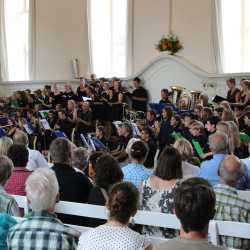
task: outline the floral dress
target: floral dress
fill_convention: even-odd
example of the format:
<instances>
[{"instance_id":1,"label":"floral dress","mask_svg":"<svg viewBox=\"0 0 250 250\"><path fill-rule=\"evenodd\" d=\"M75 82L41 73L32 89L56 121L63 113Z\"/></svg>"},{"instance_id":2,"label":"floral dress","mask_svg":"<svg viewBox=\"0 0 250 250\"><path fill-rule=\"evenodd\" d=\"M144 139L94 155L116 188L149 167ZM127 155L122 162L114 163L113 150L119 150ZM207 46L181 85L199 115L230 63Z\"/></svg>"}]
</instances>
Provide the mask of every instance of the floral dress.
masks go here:
<instances>
[{"instance_id":1,"label":"floral dress","mask_svg":"<svg viewBox=\"0 0 250 250\"><path fill-rule=\"evenodd\" d=\"M180 184L180 181L177 181L175 185L174 185L169 189L156 189L150 186L150 178L146 179L148 180L143 181L142 186L142 191L141 210L156 212L165 213L173 213L174 211L174 197L176 190ZM147 226L143 226L143 230L142 233L146 235L151 236L165 238L173 238L177 236L178 232L177 230L158 227Z\"/></svg>"}]
</instances>

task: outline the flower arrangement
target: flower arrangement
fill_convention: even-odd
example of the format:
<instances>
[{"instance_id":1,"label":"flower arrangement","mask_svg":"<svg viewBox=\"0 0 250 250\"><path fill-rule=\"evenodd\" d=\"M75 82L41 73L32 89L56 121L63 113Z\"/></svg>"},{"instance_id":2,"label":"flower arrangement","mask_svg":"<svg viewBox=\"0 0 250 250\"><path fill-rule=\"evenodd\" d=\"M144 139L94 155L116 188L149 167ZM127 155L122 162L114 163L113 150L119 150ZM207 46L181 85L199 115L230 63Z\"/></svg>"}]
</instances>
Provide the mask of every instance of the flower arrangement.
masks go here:
<instances>
[{"instance_id":1,"label":"flower arrangement","mask_svg":"<svg viewBox=\"0 0 250 250\"><path fill-rule=\"evenodd\" d=\"M173 55L183 48L183 47L178 38L178 37L172 34L169 34L167 37L163 36L156 46L156 49L161 52L164 51L168 51L172 52L169 54Z\"/></svg>"}]
</instances>

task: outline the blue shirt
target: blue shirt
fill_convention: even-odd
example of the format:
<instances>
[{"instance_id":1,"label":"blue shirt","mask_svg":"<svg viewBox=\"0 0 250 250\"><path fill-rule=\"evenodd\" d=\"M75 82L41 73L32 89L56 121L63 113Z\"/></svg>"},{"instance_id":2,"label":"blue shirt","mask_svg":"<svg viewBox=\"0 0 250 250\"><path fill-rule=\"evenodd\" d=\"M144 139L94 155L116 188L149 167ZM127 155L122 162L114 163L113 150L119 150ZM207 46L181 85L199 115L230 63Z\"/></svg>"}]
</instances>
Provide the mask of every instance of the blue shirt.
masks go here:
<instances>
[{"instance_id":1,"label":"blue shirt","mask_svg":"<svg viewBox=\"0 0 250 250\"><path fill-rule=\"evenodd\" d=\"M212 186L219 184L220 179L218 175L218 169L220 165L220 162L227 156L224 154L215 154L214 156L213 154L213 159L206 161L202 162L201 167L200 173L200 177L201 177L209 181ZM243 168L244 174L239 180L236 187L237 189L242 190L250 189L250 179L246 165L243 162Z\"/></svg>"},{"instance_id":2,"label":"blue shirt","mask_svg":"<svg viewBox=\"0 0 250 250\"><path fill-rule=\"evenodd\" d=\"M138 188L139 188L142 182L147 179L152 175L152 170L147 169L144 165L141 164L131 163L122 168L122 170L124 175L124 179L122 180L127 181L132 183Z\"/></svg>"},{"instance_id":3,"label":"blue shirt","mask_svg":"<svg viewBox=\"0 0 250 250\"><path fill-rule=\"evenodd\" d=\"M219 183L218 169L221 161L225 159L224 158L227 156L224 154L215 154L211 160L209 160L202 162L200 172L200 177L205 179L209 181L212 186L213 184L213 186Z\"/></svg>"},{"instance_id":4,"label":"blue shirt","mask_svg":"<svg viewBox=\"0 0 250 250\"><path fill-rule=\"evenodd\" d=\"M6 250L7 248L7 234L10 228L16 224L17 224L16 220L7 214L5 213L0 213L0 250Z\"/></svg>"}]
</instances>

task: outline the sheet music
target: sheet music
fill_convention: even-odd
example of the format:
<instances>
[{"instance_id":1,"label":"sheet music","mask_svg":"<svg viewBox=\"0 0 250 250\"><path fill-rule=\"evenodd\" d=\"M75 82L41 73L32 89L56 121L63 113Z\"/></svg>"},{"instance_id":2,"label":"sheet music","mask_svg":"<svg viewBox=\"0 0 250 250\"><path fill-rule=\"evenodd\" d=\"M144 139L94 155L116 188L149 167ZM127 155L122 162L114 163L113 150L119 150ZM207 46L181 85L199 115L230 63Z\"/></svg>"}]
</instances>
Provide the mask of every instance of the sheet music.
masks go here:
<instances>
[{"instance_id":1,"label":"sheet music","mask_svg":"<svg viewBox=\"0 0 250 250\"><path fill-rule=\"evenodd\" d=\"M40 119L41 124L44 129L46 130L50 130L51 128L47 120L45 119Z\"/></svg>"},{"instance_id":2,"label":"sheet music","mask_svg":"<svg viewBox=\"0 0 250 250\"><path fill-rule=\"evenodd\" d=\"M96 152L96 148L90 134L88 134L89 144L94 152L95 150Z\"/></svg>"},{"instance_id":3,"label":"sheet music","mask_svg":"<svg viewBox=\"0 0 250 250\"><path fill-rule=\"evenodd\" d=\"M23 125L25 130L28 134L32 135L34 132L29 126L27 123Z\"/></svg>"},{"instance_id":4,"label":"sheet music","mask_svg":"<svg viewBox=\"0 0 250 250\"><path fill-rule=\"evenodd\" d=\"M89 150L90 146L85 137L83 134L80 134L80 138L81 136L82 141L87 148L88 148Z\"/></svg>"},{"instance_id":5,"label":"sheet music","mask_svg":"<svg viewBox=\"0 0 250 250\"><path fill-rule=\"evenodd\" d=\"M84 102L87 101L92 101L92 98L86 97L83 96L82 98Z\"/></svg>"}]
</instances>

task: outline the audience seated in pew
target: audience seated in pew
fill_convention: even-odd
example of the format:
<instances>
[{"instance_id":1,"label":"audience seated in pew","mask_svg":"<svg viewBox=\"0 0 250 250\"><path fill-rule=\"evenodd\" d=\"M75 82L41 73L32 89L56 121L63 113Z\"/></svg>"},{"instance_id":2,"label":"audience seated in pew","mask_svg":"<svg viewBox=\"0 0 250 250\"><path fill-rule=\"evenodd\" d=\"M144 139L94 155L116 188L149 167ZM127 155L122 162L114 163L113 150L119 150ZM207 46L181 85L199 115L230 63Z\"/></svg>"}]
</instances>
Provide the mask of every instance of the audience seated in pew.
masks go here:
<instances>
[{"instance_id":1,"label":"audience seated in pew","mask_svg":"<svg viewBox=\"0 0 250 250\"><path fill-rule=\"evenodd\" d=\"M28 177L31 173L32 172L26 169L26 168L28 160L28 155L29 153L27 148L26 145L20 144L13 144L9 149L7 155L12 161L13 162L14 168L9 179L8 180L5 185L5 190L9 193L15 195L26 195L25 188L25 183Z\"/></svg>"},{"instance_id":2,"label":"audience seated in pew","mask_svg":"<svg viewBox=\"0 0 250 250\"><path fill-rule=\"evenodd\" d=\"M201 169L197 166L192 164L193 153L193 149L191 143L187 140L183 138L176 140L173 146L175 148L178 150L181 156L182 160L182 167L183 179L187 179L192 177L196 177L199 176L200 170Z\"/></svg>"},{"instance_id":3,"label":"audience seated in pew","mask_svg":"<svg viewBox=\"0 0 250 250\"><path fill-rule=\"evenodd\" d=\"M202 162L201 166L200 177L201 177L208 180L213 186L219 183L218 169L219 169L220 162L228 155L229 151L228 136L224 133L220 132L216 132L215 134L210 135L209 139L209 143L210 149L214 157L210 160ZM250 182L248 174L248 172L245 166L244 167L244 175L238 180L237 185L237 189L242 189L242 190L250 188Z\"/></svg>"},{"instance_id":4,"label":"audience seated in pew","mask_svg":"<svg viewBox=\"0 0 250 250\"><path fill-rule=\"evenodd\" d=\"M130 155L131 163L130 163L122 168L122 169L124 176L124 181L128 181L133 183L137 188L139 188L143 180L147 179L151 174L152 176L152 172L151 170L146 168L143 164L146 159L148 153L148 149L146 144L141 140L139 140L134 142L131 146L130 151Z\"/></svg>"},{"instance_id":5,"label":"audience seated in pew","mask_svg":"<svg viewBox=\"0 0 250 250\"><path fill-rule=\"evenodd\" d=\"M199 178L190 178L182 183L176 191L174 199L174 203L175 213L181 223L181 229L179 238L169 240L159 245L154 248L156 250L217 250L223 250L224 248L212 245L208 243L208 229L209 221L213 219L215 211L215 204L216 200L214 192L212 188L208 182L203 179Z\"/></svg>"},{"instance_id":6,"label":"audience seated in pew","mask_svg":"<svg viewBox=\"0 0 250 250\"><path fill-rule=\"evenodd\" d=\"M121 169L118 163L112 156L107 154L102 154L104 155L101 155L93 166L94 173L93 177L94 181L94 187L91 189L90 194L88 199L88 203L95 205L97 205L104 206L108 200L108 193L111 187L116 183L121 182L123 178L123 174ZM105 223L105 221L103 220L93 219L89 219L87 224L91 227L95 227Z\"/></svg>"},{"instance_id":7,"label":"audience seated in pew","mask_svg":"<svg viewBox=\"0 0 250 250\"><path fill-rule=\"evenodd\" d=\"M148 211L166 213L174 213L173 198L182 178L182 169L181 156L175 148L171 147L165 147L160 156L153 176L151 176L142 182L141 188L141 204L140 209ZM163 228L152 227L148 226L144 226L142 231L145 235L158 237L165 238L174 238L177 234L176 230Z\"/></svg>"},{"instance_id":8,"label":"audience seated in pew","mask_svg":"<svg viewBox=\"0 0 250 250\"><path fill-rule=\"evenodd\" d=\"M230 155L225 157L225 159L221 161L218 172L220 177L220 183L214 186L214 188L216 195L216 211L214 219L217 220L234 221L241 222L250 223L250 202L247 201L240 198L237 192L236 186L241 177L244 175L244 171L243 166L239 159L235 155ZM250 249L250 240L233 237L220 236L220 244L227 247L238 249Z\"/></svg>"},{"instance_id":9,"label":"audience seated in pew","mask_svg":"<svg viewBox=\"0 0 250 250\"><path fill-rule=\"evenodd\" d=\"M245 165L247 167L249 176L250 176L250 156L249 154L249 157L244 159L242 159L242 161ZM250 143L248 143L248 152L250 153Z\"/></svg>"},{"instance_id":10,"label":"audience seated in pew","mask_svg":"<svg viewBox=\"0 0 250 250\"><path fill-rule=\"evenodd\" d=\"M86 149L82 147L77 147L79 148L75 148L72 152L72 166L75 170L76 171L81 173L85 175L86 171L88 167L88 153Z\"/></svg>"},{"instance_id":11,"label":"audience seated in pew","mask_svg":"<svg viewBox=\"0 0 250 250\"><path fill-rule=\"evenodd\" d=\"M148 250L152 249L150 243L146 241L145 237L134 231L129 228L128 225L131 217L133 217L136 213L138 208L139 198L139 191L132 183L124 182L114 185L108 194L108 200L106 204L108 211L108 219L107 223L87 232L82 234L79 241L78 250L86 250L84 249L93 250L97 249L102 250L102 249L125 250L144 249Z\"/></svg>"},{"instance_id":12,"label":"audience seated in pew","mask_svg":"<svg viewBox=\"0 0 250 250\"><path fill-rule=\"evenodd\" d=\"M42 154L37 150L31 149L28 147L29 143L29 139L26 133L22 131L16 131L13 137L14 144L21 144L26 145L29 155L28 161L26 167L28 170L33 171L38 168L45 167L49 167L47 162Z\"/></svg>"},{"instance_id":13,"label":"audience seated in pew","mask_svg":"<svg viewBox=\"0 0 250 250\"><path fill-rule=\"evenodd\" d=\"M4 136L0 138L0 155L4 155L7 156L7 154L9 147L13 144L13 140L9 137L8 136Z\"/></svg>"},{"instance_id":14,"label":"audience seated in pew","mask_svg":"<svg viewBox=\"0 0 250 250\"><path fill-rule=\"evenodd\" d=\"M56 138L52 143L50 147L50 155L54 164L52 168L55 172L59 185L60 200L75 202L82 203L87 203L89 195L92 185L87 176L83 175L83 174L76 171L73 167L71 163L72 157L72 152L74 149L72 143L68 139L64 138ZM63 215L58 216L64 223L73 224L84 224L85 222L78 218L73 216Z\"/></svg>"},{"instance_id":15,"label":"audience seated in pew","mask_svg":"<svg viewBox=\"0 0 250 250\"><path fill-rule=\"evenodd\" d=\"M28 219L22 221L10 229L8 233L7 240L8 249L18 250L22 249L29 250L40 249L61 250L66 249L71 250L75 250L76 248L79 236L79 232L71 228L66 226L58 219L54 213L55 205L59 198L59 186L54 171L47 168L39 168L32 173L27 180L25 188L27 195L27 199L32 212Z\"/></svg>"},{"instance_id":16,"label":"audience seated in pew","mask_svg":"<svg viewBox=\"0 0 250 250\"><path fill-rule=\"evenodd\" d=\"M11 175L12 170L14 167L12 162L7 156L1 155L0 156L0 211L1 213L5 213L11 216L19 216L19 211L17 203L15 199L4 190L4 187L7 181Z\"/></svg>"}]
</instances>

